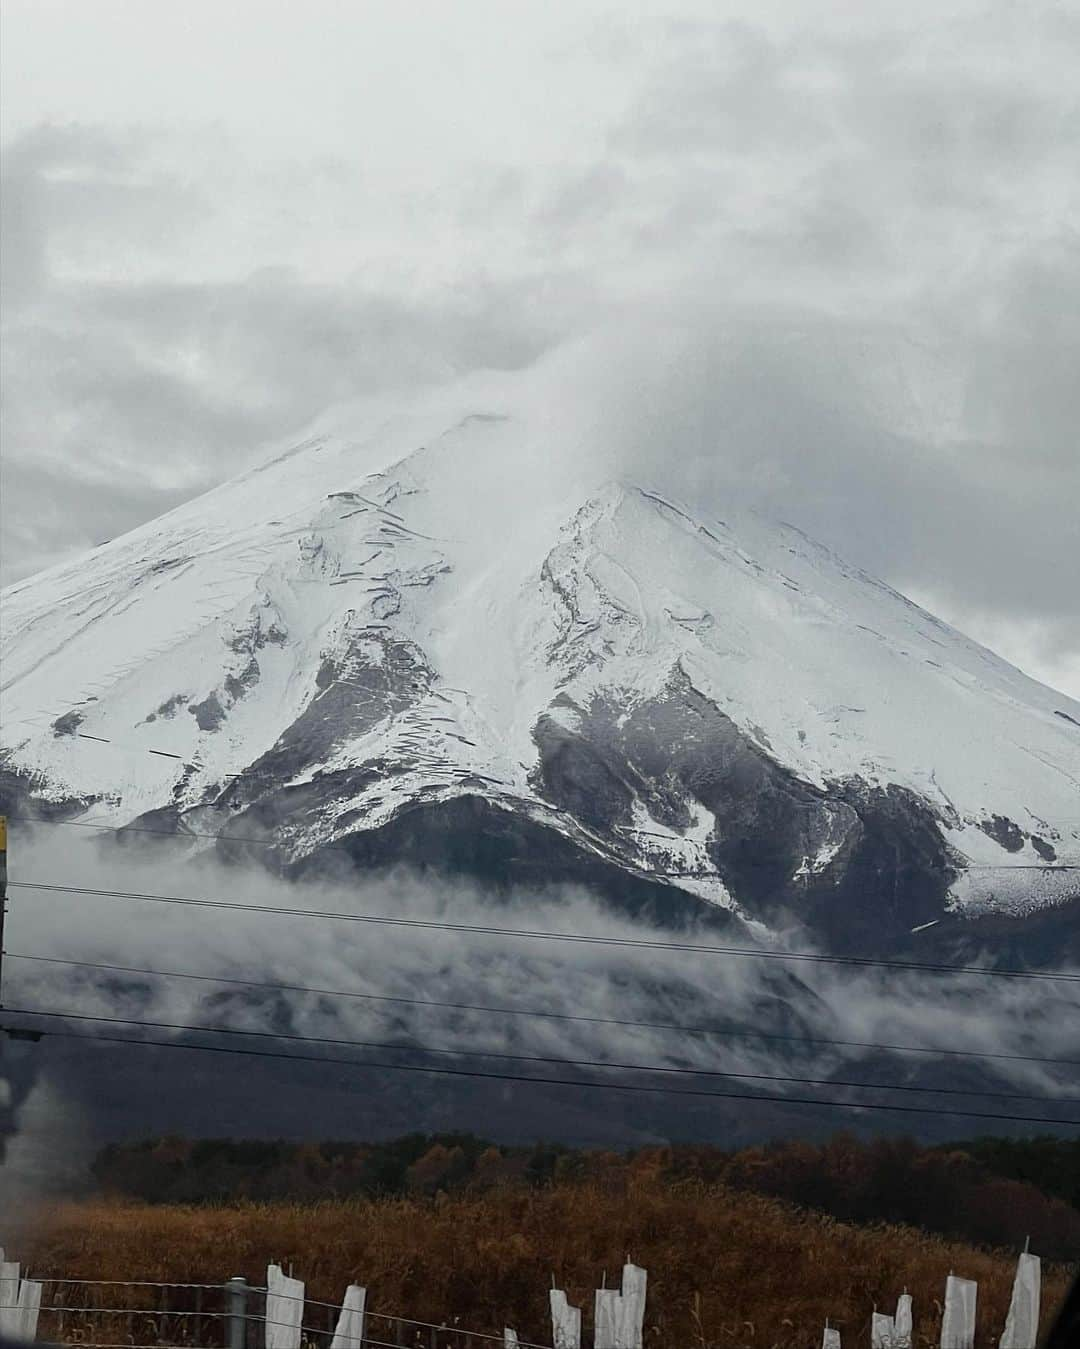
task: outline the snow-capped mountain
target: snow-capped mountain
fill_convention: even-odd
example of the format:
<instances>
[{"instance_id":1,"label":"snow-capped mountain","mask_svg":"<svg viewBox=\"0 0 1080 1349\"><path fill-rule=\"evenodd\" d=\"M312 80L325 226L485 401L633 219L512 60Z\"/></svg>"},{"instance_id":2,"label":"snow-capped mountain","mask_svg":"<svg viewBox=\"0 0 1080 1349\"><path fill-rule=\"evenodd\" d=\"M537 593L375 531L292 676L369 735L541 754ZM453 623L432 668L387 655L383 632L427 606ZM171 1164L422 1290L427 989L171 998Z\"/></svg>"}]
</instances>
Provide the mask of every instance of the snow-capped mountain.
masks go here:
<instances>
[{"instance_id":1,"label":"snow-capped mountain","mask_svg":"<svg viewBox=\"0 0 1080 1349\"><path fill-rule=\"evenodd\" d=\"M1075 898L1075 873L1042 869L1080 861L1080 705L1029 678L792 527L742 509L723 519L704 518L650 483L612 480L548 387L489 379L411 399L407 412L377 402L343 412L250 472L78 560L14 585L3 594L3 786L9 809L124 826L151 818L161 827L272 840L280 863L299 868L338 844L367 867L402 861L470 872L492 883L579 879L636 902L728 910L759 933L802 922L838 945L882 945L951 913L1027 912Z\"/></svg>"}]
</instances>

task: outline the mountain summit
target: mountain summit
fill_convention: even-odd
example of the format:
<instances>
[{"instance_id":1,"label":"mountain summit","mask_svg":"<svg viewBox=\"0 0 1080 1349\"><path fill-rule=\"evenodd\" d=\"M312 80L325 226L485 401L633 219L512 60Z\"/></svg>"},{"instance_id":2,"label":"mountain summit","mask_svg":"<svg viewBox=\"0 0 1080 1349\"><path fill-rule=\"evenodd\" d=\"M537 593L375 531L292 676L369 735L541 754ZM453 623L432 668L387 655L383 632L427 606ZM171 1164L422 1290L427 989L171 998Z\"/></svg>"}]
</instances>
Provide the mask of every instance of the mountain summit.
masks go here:
<instances>
[{"instance_id":1,"label":"mountain summit","mask_svg":"<svg viewBox=\"0 0 1080 1349\"><path fill-rule=\"evenodd\" d=\"M838 949L896 949L916 930L977 915L1037 915L1076 898L1075 873L1048 869L1080 860L1080 704L1042 686L792 527L743 509L708 519L648 483L612 480L537 392L516 398L462 389L419 397L406 414L371 403L221 487L79 559L12 586L3 594L4 793L13 812L267 841L286 869L312 868L332 845L366 868L402 862L473 875L489 885L575 881L660 912L724 915L763 938L801 925ZM239 846L193 836L191 849Z\"/></svg>"}]
</instances>

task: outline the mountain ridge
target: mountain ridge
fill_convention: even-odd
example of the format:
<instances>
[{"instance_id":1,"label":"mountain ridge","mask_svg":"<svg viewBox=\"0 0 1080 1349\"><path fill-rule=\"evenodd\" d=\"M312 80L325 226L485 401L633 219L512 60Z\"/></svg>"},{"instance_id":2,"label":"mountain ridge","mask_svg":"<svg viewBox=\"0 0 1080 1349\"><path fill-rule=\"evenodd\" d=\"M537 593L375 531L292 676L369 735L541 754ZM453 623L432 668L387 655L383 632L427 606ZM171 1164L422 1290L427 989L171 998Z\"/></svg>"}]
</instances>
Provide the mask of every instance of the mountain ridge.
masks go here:
<instances>
[{"instance_id":1,"label":"mountain ridge","mask_svg":"<svg viewBox=\"0 0 1080 1349\"><path fill-rule=\"evenodd\" d=\"M347 413L349 432L324 428L225 485L81 559L6 590L3 776L9 807L93 818L120 829L151 817L200 832L269 837L284 868L306 867L329 845L351 848L359 865L392 865L405 837L425 865L475 872L486 884L543 883L545 851L569 852L552 873L594 883L613 895L632 881L656 889L660 909L723 911L761 940L806 927L834 945L896 944L913 930L975 914L1020 917L1076 899L1070 873L1045 870L1080 860L1080 704L1043 687L797 529L744 510L726 520L705 518L654 485L611 476L542 387L497 384L480 405L475 390L430 392L399 416L378 405ZM473 842L451 842L447 813Z\"/></svg>"}]
</instances>

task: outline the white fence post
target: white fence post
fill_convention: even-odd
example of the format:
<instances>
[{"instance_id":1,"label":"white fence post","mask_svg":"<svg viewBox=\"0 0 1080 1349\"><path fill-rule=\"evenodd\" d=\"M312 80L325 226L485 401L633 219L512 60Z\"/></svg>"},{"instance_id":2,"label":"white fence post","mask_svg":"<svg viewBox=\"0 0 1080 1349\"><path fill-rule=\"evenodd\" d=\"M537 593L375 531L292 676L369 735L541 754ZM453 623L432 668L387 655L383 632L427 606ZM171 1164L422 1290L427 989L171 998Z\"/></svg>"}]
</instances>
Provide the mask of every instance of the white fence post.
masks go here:
<instances>
[{"instance_id":1,"label":"white fence post","mask_svg":"<svg viewBox=\"0 0 1080 1349\"><path fill-rule=\"evenodd\" d=\"M519 1343L519 1339L517 1333L514 1329L508 1327L504 1327L504 1349L518 1349Z\"/></svg>"},{"instance_id":2,"label":"white fence post","mask_svg":"<svg viewBox=\"0 0 1080 1349\"><path fill-rule=\"evenodd\" d=\"M40 1281L23 1279L19 1287L17 1318L11 1328L11 1338L17 1341L32 1342L36 1338L39 1313L43 1286Z\"/></svg>"},{"instance_id":3,"label":"white fence post","mask_svg":"<svg viewBox=\"0 0 1080 1349\"><path fill-rule=\"evenodd\" d=\"M841 1349L841 1339L839 1330L831 1327L826 1323L823 1333L822 1349Z\"/></svg>"},{"instance_id":4,"label":"white fence post","mask_svg":"<svg viewBox=\"0 0 1080 1349\"><path fill-rule=\"evenodd\" d=\"M552 1287L549 1294L553 1333L553 1349L581 1349L581 1309L569 1305L565 1292Z\"/></svg>"},{"instance_id":5,"label":"white fence post","mask_svg":"<svg viewBox=\"0 0 1080 1349\"><path fill-rule=\"evenodd\" d=\"M619 1329L620 1349L643 1349L643 1328L647 1288L647 1271L635 1265L628 1260L623 1269L622 1279L621 1322Z\"/></svg>"},{"instance_id":6,"label":"white fence post","mask_svg":"<svg viewBox=\"0 0 1080 1349\"><path fill-rule=\"evenodd\" d=\"M1020 1255L1014 1281L1010 1306L1003 1334L999 1343L999 1349L1036 1349L1040 1310L1041 1278L1041 1263L1039 1258L1026 1251Z\"/></svg>"},{"instance_id":7,"label":"white fence post","mask_svg":"<svg viewBox=\"0 0 1080 1349\"><path fill-rule=\"evenodd\" d=\"M871 1349L893 1349L895 1334L895 1326L893 1317L876 1311L872 1312L871 1327Z\"/></svg>"},{"instance_id":8,"label":"white fence post","mask_svg":"<svg viewBox=\"0 0 1080 1349\"><path fill-rule=\"evenodd\" d=\"M331 1343L331 1349L360 1349L364 1338L366 1297L366 1288L356 1285L349 1285L346 1290L341 1310Z\"/></svg>"},{"instance_id":9,"label":"white fence post","mask_svg":"<svg viewBox=\"0 0 1080 1349\"><path fill-rule=\"evenodd\" d=\"M912 1298L905 1290L898 1299L894 1320L894 1342L896 1349L912 1349L913 1339L913 1321Z\"/></svg>"},{"instance_id":10,"label":"white fence post","mask_svg":"<svg viewBox=\"0 0 1080 1349\"><path fill-rule=\"evenodd\" d=\"M265 1349L300 1349L304 1304L304 1282L286 1276L278 1265L270 1264L267 1270L266 1318L265 1323Z\"/></svg>"},{"instance_id":11,"label":"white fence post","mask_svg":"<svg viewBox=\"0 0 1080 1349\"><path fill-rule=\"evenodd\" d=\"M4 1261L4 1251L0 1247L0 1334L13 1341L32 1341L36 1334L43 1285L38 1281L20 1278L20 1266L18 1262Z\"/></svg>"},{"instance_id":12,"label":"white fence post","mask_svg":"<svg viewBox=\"0 0 1080 1349\"><path fill-rule=\"evenodd\" d=\"M18 1303L20 1266L18 1262L4 1261L2 1248L0 1250L0 1334L11 1335L18 1315Z\"/></svg>"},{"instance_id":13,"label":"white fence post","mask_svg":"<svg viewBox=\"0 0 1080 1349\"><path fill-rule=\"evenodd\" d=\"M621 1318L621 1293L616 1289L601 1288L595 1291L594 1330L594 1349L623 1349L619 1342L619 1329Z\"/></svg>"},{"instance_id":14,"label":"white fence post","mask_svg":"<svg viewBox=\"0 0 1080 1349\"><path fill-rule=\"evenodd\" d=\"M940 1349L974 1349L977 1290L977 1282L951 1275L947 1277L944 1314L941 1329Z\"/></svg>"}]
</instances>

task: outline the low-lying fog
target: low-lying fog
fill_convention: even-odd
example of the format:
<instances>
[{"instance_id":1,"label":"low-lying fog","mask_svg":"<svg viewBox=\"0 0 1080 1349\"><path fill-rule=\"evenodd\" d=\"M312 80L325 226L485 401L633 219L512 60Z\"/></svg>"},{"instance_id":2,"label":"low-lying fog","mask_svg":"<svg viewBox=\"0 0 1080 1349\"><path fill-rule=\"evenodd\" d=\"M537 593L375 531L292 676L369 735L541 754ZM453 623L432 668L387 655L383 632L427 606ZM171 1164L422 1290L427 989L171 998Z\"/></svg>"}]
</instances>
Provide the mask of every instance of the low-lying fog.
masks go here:
<instances>
[{"instance_id":1,"label":"low-lying fog","mask_svg":"<svg viewBox=\"0 0 1080 1349\"><path fill-rule=\"evenodd\" d=\"M578 890L561 889L497 899L462 883L420 877L409 872L299 884L155 844L133 855L77 831L43 826L30 836L20 826L5 944L4 1000L7 1011L64 1013L102 1021L19 1016L16 1021L52 1032L41 1045L9 1044L15 1126L33 1132L73 1128L80 1103L64 1100L63 1073L36 1070L34 1059L62 1045L81 1063L104 1051L54 1033L171 1039L180 1027L215 1027L261 1033L247 1040L202 1036L201 1041L266 1051L470 1069L515 1076L604 1078L686 1092L710 1091L869 1102L1072 1120L1080 1111L1065 1100L1079 1094L1077 1065L1029 1060L1080 1060L1075 986L1043 980L800 963L715 953L558 941L320 918L316 911L641 940L652 935L715 945L715 936L653 933ZM433 1128L417 1084L474 1092L478 1104L490 1085L480 1080L316 1068L315 1073L352 1072L371 1091L392 1093L409 1079L413 1130ZM23 881L296 908L302 915L242 912L20 888ZM633 1126L666 1101L669 1137L679 1137L680 1106L701 1107L701 1097L678 1102L657 1093L595 1093L600 1110L627 1121L624 1142L640 1139ZM529 1057L799 1078L793 1082L677 1074L670 1077L529 1062ZM171 1083L202 1078L191 1061L212 1058L217 1072L260 1079L256 1059L184 1052L170 1056ZM934 1115L839 1111L835 1122L920 1131ZM274 1092L253 1101L251 1133L296 1133L294 1116L275 1118ZM189 1102L180 1132L220 1133L213 1091L201 1112ZM991 1058L892 1053L804 1039L971 1051ZM37 1161L26 1133L9 1148L6 1184ZM954 1137L985 1132L1002 1124L959 1115L944 1120ZM517 1134L529 1136L530 1093L559 1091L518 1085ZM893 1090L854 1093L813 1083L815 1079L880 1083ZM418 1057L395 1046L467 1051L471 1058ZM366 1046L304 1044L265 1035L366 1042ZM536 1114L535 1134L559 1135L547 1110ZM628 1021L716 1028L724 1033L704 1034ZM138 1102L116 1130L138 1133ZM732 1141L723 1114L715 1116L715 1142ZM925 1095L894 1090L915 1083L938 1089ZM112 1024L106 1017L163 1024L150 1027ZM789 1105L787 1129L799 1130L801 1113ZM999 1094L942 1096L966 1087ZM317 1111L308 1122L311 1137L325 1137L320 1132ZM254 987L217 978L308 989ZM122 1046L129 1060L150 1052ZM1009 1092L1052 1101L1011 1100ZM129 968L93 969L64 961ZM100 1122L84 1136L103 1136Z\"/></svg>"}]
</instances>

